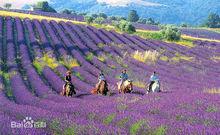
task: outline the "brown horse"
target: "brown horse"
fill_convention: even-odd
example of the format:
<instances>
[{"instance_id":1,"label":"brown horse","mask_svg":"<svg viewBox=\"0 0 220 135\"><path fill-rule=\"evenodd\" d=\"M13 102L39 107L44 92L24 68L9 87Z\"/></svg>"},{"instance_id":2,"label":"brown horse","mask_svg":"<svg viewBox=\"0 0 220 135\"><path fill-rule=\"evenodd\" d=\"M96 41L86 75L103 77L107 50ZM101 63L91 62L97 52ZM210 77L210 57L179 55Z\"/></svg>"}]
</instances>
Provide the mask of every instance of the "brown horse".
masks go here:
<instances>
[{"instance_id":1,"label":"brown horse","mask_svg":"<svg viewBox=\"0 0 220 135\"><path fill-rule=\"evenodd\" d=\"M121 87L119 82L118 84L117 82L119 93L123 92L121 93L131 93L131 92L133 89L133 84L131 80L126 80L122 85Z\"/></svg>"},{"instance_id":2,"label":"brown horse","mask_svg":"<svg viewBox=\"0 0 220 135\"><path fill-rule=\"evenodd\" d=\"M96 88L92 89L91 93L94 94L98 94L107 95L108 89L108 85L106 81L101 81L99 85L96 86Z\"/></svg>"},{"instance_id":3,"label":"brown horse","mask_svg":"<svg viewBox=\"0 0 220 135\"><path fill-rule=\"evenodd\" d=\"M65 86L67 87L63 89L60 94L63 96L65 96L70 97L68 96L72 97L74 93L75 94L76 94L74 86L70 83L69 83Z\"/></svg>"}]
</instances>

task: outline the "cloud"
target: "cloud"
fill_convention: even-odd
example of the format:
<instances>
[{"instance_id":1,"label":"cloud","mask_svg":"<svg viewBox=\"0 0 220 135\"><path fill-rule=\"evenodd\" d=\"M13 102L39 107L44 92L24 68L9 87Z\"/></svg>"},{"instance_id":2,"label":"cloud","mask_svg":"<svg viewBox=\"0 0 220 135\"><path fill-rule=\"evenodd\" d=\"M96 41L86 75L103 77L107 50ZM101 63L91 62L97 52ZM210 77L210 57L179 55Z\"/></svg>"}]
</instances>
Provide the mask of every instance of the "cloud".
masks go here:
<instances>
[{"instance_id":1,"label":"cloud","mask_svg":"<svg viewBox=\"0 0 220 135\"><path fill-rule=\"evenodd\" d=\"M149 2L142 0L97 0L98 3L103 3L107 4L111 6L123 6L121 7L129 6L127 5L134 3L132 4L136 4L146 6L165 6L165 5L157 3Z\"/></svg>"},{"instance_id":2,"label":"cloud","mask_svg":"<svg viewBox=\"0 0 220 135\"><path fill-rule=\"evenodd\" d=\"M43 1L41 0L0 0L0 7L4 7L2 6L6 3L11 3L12 4L12 8L17 9L21 9L24 5L29 4L34 4L40 1Z\"/></svg>"}]
</instances>

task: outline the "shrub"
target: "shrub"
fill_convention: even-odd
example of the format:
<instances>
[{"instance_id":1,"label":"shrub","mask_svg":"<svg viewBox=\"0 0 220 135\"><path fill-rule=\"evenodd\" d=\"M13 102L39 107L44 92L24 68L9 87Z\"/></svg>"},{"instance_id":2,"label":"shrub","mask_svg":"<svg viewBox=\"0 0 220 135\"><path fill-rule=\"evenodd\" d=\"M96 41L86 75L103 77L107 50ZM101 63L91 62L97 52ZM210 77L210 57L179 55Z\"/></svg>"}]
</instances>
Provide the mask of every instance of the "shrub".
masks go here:
<instances>
[{"instance_id":1,"label":"shrub","mask_svg":"<svg viewBox=\"0 0 220 135\"><path fill-rule=\"evenodd\" d=\"M115 21L113 25L118 29L123 32L126 32L130 34L136 32L136 29L135 28L131 23L124 20L123 20L119 22Z\"/></svg>"},{"instance_id":2,"label":"shrub","mask_svg":"<svg viewBox=\"0 0 220 135\"><path fill-rule=\"evenodd\" d=\"M105 20L103 17L98 17L94 19L93 22L97 23L98 24L103 24Z\"/></svg>"},{"instance_id":3,"label":"shrub","mask_svg":"<svg viewBox=\"0 0 220 135\"><path fill-rule=\"evenodd\" d=\"M163 36L163 38L169 41L179 41L181 37L181 33L179 29L178 28L171 25L166 25L168 26L162 26L162 28L161 32Z\"/></svg>"}]
</instances>

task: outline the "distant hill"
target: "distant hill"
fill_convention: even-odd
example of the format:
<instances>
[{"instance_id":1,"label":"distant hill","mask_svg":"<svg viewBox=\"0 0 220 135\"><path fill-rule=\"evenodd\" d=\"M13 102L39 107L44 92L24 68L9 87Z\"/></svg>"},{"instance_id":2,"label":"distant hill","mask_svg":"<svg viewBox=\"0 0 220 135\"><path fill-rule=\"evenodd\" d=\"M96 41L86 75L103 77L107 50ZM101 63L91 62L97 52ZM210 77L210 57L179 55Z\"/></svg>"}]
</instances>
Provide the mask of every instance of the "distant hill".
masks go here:
<instances>
[{"instance_id":1,"label":"distant hill","mask_svg":"<svg viewBox=\"0 0 220 135\"><path fill-rule=\"evenodd\" d=\"M102 0L78 0L70 1L66 2L66 0L50 0L50 4L57 10L62 10L66 8L75 10L79 12L85 12L94 13L103 12L109 15L114 15L127 16L129 10L133 9L137 10L140 16L143 17L151 17L163 23L170 23L177 24L186 23L194 25L201 24L207 17L210 12L216 12L220 14L220 1L218 0L205 0L207 1L201 0L168 0L170 1L164 0L150 0L146 1L142 0L135 0L131 2L121 1L117 0L114 2L107 0L106 1ZM147 6L150 5L152 6Z\"/></svg>"}]
</instances>

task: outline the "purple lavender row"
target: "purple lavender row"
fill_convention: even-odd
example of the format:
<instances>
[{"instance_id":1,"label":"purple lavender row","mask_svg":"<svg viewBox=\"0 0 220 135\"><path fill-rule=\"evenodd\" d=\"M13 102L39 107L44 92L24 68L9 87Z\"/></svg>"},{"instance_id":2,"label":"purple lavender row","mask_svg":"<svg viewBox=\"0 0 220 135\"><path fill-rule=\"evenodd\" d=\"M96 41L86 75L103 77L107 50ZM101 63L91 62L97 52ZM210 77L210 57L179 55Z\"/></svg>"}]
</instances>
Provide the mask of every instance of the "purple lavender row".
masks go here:
<instances>
[{"instance_id":1,"label":"purple lavender row","mask_svg":"<svg viewBox=\"0 0 220 135\"><path fill-rule=\"evenodd\" d=\"M182 33L190 36L202 38L215 39L219 40L220 38L220 34L216 32L208 30L202 29L198 29L184 28L186 29L181 29L181 31Z\"/></svg>"},{"instance_id":2,"label":"purple lavender row","mask_svg":"<svg viewBox=\"0 0 220 135\"><path fill-rule=\"evenodd\" d=\"M59 84L63 84L64 82L59 79L56 74L51 71L47 66L43 71L44 74L47 79L50 83L55 88L57 92L60 92L62 90L62 86ZM61 45L61 42L57 40L57 35L56 37L54 32L53 32L51 27L45 21L43 22L45 26L45 27L49 34L49 35L52 39L52 44L55 48L57 44L61 46L58 48L59 53L60 53L65 56L66 52ZM88 85L86 85L81 81L78 78L74 77L74 84L76 84L76 88L83 91L86 90L90 89L92 88ZM67 69L66 68L62 66L58 66L56 69L62 74L64 75L65 74ZM54 52L50 45L48 45L46 52L52 54L53 56L56 55L52 52ZM35 22L37 29L41 29L39 22ZM44 34L45 33L43 33L39 36L43 38ZM55 84L54 85L53 81L60 82ZM45 46L42 47L45 48ZM46 42L48 42L47 40ZM48 78L49 77L51 78Z\"/></svg>"}]
</instances>

